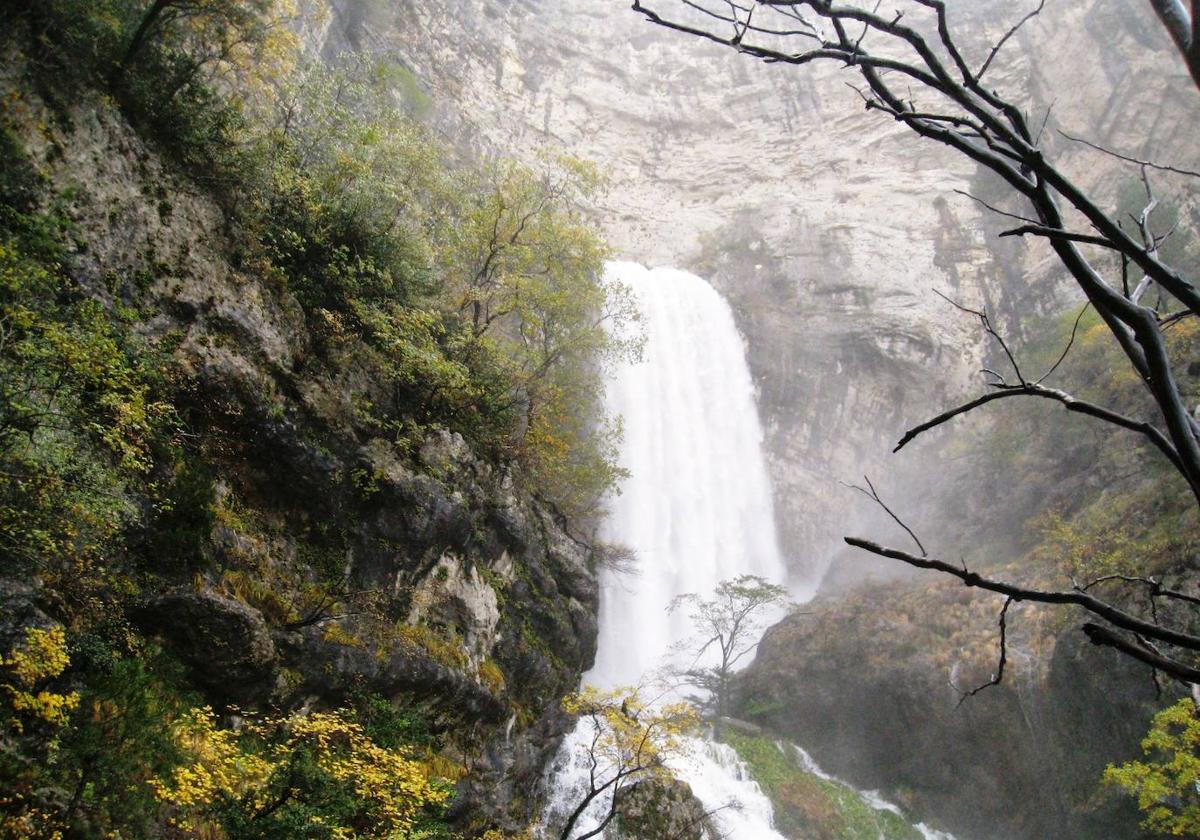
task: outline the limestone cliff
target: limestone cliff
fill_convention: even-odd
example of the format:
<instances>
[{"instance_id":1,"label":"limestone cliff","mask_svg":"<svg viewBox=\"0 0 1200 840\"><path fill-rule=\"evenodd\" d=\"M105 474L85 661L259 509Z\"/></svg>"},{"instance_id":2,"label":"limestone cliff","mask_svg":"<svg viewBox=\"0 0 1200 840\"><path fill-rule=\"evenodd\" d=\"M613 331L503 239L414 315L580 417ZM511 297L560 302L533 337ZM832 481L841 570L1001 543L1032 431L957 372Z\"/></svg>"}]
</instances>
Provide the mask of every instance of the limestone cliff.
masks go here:
<instances>
[{"instance_id":1,"label":"limestone cliff","mask_svg":"<svg viewBox=\"0 0 1200 840\"><path fill-rule=\"evenodd\" d=\"M1004 223L955 190L1003 201L1002 191L969 163L906 135L894 122L864 112L836 69L767 67L649 25L618 2L587 0L443 3L409 0L390 7L343 0L320 45L326 56L361 48L395 53L442 105L431 117L450 141L474 150L564 150L597 161L613 178L609 194L594 210L622 257L689 267L714 281L735 307L760 392L783 542L797 579L813 579L833 561L829 589L855 582L863 560L840 550L841 535L877 525L854 494L838 485L868 473L901 494L923 487L921 455L887 456L899 433L971 387L988 350L975 326L931 293L933 289L994 312L1017 343L1034 319L1079 303L1045 247L995 238ZM958 713L944 670L964 654L952 645L932 645L948 659L934 664L913 647L914 626L931 627L928 611L895 608L878 592L790 619L772 631L747 682L746 712L809 748L827 768L865 786L888 788L916 812L973 838L1131 836L1136 819L1127 805L1091 802L1102 765L1131 753L1155 703L1145 674L1121 672L1101 685L1094 672L1111 664L1067 634L1046 633L1029 655L1043 658L1046 668ZM1193 136L1196 91L1147 4L1117 0L1053 4L1007 45L989 80L1045 124L1044 143L1073 178L1113 207L1138 176L1136 169L1064 139L1060 130L1133 154L1195 167L1200 158ZM1020 12L1007 2L950 2L952 22L969 54L981 56ZM1197 193L1189 184L1165 176L1156 183L1194 224ZM1098 752L1077 746L1080 729L1096 729L1114 748ZM952 536L955 523L933 511L927 537ZM991 631L993 615L945 613ZM904 598L939 600L945 593L918 588ZM879 613L847 619L866 597ZM1023 509L1036 500L1012 498Z\"/></svg>"},{"instance_id":2,"label":"limestone cliff","mask_svg":"<svg viewBox=\"0 0 1200 840\"><path fill-rule=\"evenodd\" d=\"M607 197L593 210L622 257L697 269L718 285L736 307L760 391L784 545L799 578L818 574L848 528L856 498L837 483L886 469L887 453L902 429L971 384L985 350L974 324L956 315L932 290L996 309L1011 322L1020 314L1053 310L1074 297L1059 288L1051 259L1037 246L995 240L1000 223L953 189L988 195L989 185L970 163L910 137L894 121L864 112L838 69L766 66L650 25L619 2L604 0L466 0L453 4L409 0L391 5L338 0L330 27L315 41L326 57L359 48L396 55L438 103L431 118L449 140L471 149L533 155L544 148L597 161L613 180ZM1053 5L1008 46L990 76L993 85L1047 118L1046 142L1084 185L1112 198L1137 172L1060 138L1059 128L1129 152L1196 163L1189 122L1190 81L1148 8L1120 0ZM1007 2L951 2L952 22L969 52L983 54L1015 14Z\"/></svg>"}]
</instances>

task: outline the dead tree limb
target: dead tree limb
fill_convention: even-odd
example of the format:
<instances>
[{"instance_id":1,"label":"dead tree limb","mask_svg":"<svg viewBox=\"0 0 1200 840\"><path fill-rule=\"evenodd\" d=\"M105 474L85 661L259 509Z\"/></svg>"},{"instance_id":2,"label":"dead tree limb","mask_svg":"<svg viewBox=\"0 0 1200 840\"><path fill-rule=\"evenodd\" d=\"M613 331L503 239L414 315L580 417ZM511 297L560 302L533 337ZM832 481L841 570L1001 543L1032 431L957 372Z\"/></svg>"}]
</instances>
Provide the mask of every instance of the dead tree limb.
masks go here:
<instances>
[{"instance_id":1,"label":"dead tree limb","mask_svg":"<svg viewBox=\"0 0 1200 840\"><path fill-rule=\"evenodd\" d=\"M885 547L871 541L853 537L845 537L845 543L880 556L902 561L917 568L937 571L959 579L966 586L994 592L1016 600L1050 604L1079 606L1115 626L1156 641L1200 652L1200 637L1147 621L1084 592L1076 590L1040 590L991 579L980 574L933 558L921 557L899 550Z\"/></svg>"},{"instance_id":2,"label":"dead tree limb","mask_svg":"<svg viewBox=\"0 0 1200 840\"><path fill-rule=\"evenodd\" d=\"M1000 613L998 621L999 635L999 648L997 668L988 681L966 692L961 694L958 704L959 707L969 698L975 696L984 690L998 685L1002 682L1007 661L1007 613L1015 599L1010 595L1005 601Z\"/></svg>"},{"instance_id":3,"label":"dead tree limb","mask_svg":"<svg viewBox=\"0 0 1200 840\"><path fill-rule=\"evenodd\" d=\"M1092 623L1087 623L1081 628L1092 643L1098 646L1111 647L1183 682L1200 686L1200 671L1184 664L1168 658L1152 650L1148 647L1125 638L1106 627Z\"/></svg>"}]
</instances>

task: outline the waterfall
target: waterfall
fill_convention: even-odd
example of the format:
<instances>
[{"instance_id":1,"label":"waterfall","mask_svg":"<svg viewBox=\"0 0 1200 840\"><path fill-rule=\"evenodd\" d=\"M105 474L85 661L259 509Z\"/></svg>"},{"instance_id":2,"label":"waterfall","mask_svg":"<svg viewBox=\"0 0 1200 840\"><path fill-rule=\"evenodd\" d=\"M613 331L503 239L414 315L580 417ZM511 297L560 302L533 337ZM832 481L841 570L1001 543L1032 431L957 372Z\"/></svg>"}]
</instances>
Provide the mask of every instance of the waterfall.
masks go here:
<instances>
[{"instance_id":1,"label":"waterfall","mask_svg":"<svg viewBox=\"0 0 1200 840\"><path fill-rule=\"evenodd\" d=\"M762 434L742 342L729 306L705 280L684 271L614 261L607 266L608 281L626 284L637 299L647 340L642 360L610 372L605 386L609 415L622 417L624 434L620 459L629 476L611 502L602 536L634 550L637 567L631 572L602 571L597 657L582 681L602 689L636 685L673 658L691 661L677 646L695 635L687 610L666 611L674 598L690 592L708 598L719 583L743 574L758 575L773 583L783 583L787 573L776 541L771 488L762 449ZM695 737L686 755L671 763L672 773L689 784L727 840L785 840L772 826L772 805L729 745ZM585 718L566 739L549 776L550 794L547 823L560 820L580 802L587 786L587 745L594 731ZM605 817L611 800L600 800L576 827L573 838L589 833ZM920 828L926 838L945 837ZM803 601L813 593L794 592Z\"/></svg>"},{"instance_id":2,"label":"waterfall","mask_svg":"<svg viewBox=\"0 0 1200 840\"><path fill-rule=\"evenodd\" d=\"M774 583L782 583L786 573L776 542L771 487L761 447L761 431L743 345L728 305L712 287L695 275L669 268L647 269L637 264L620 262L609 264L609 280L626 283L637 297L646 337L643 361L622 366L607 379L606 402L610 416L621 417L625 428L620 463L630 474L609 506L603 537L633 549L638 561L635 575L607 574L602 579L597 661L584 680L601 688L634 684L663 661L671 646L695 633L686 611L667 612L666 607L676 596L691 592L708 598L718 583L741 574L756 574Z\"/></svg>"},{"instance_id":3,"label":"waterfall","mask_svg":"<svg viewBox=\"0 0 1200 840\"><path fill-rule=\"evenodd\" d=\"M605 398L610 415L622 417L624 435L620 459L629 476L610 504L603 537L632 549L637 559L633 573L602 572L598 649L595 665L583 681L601 688L636 684L670 658L673 647L695 633L686 611L667 612L674 597L691 592L707 598L721 581L749 573L780 584L787 573L776 542L770 484L761 448L761 432L741 338L728 305L712 287L694 274L667 268L648 269L633 263L615 262L608 265L608 281L627 284L637 300L647 338L642 360L609 372ZM697 738L672 770L689 785L729 840L784 840L773 830L771 805L729 746ZM565 740L555 778L549 814L565 814L578 800L581 748L591 731L583 724ZM575 833L585 833L607 812L608 802L600 802Z\"/></svg>"}]
</instances>

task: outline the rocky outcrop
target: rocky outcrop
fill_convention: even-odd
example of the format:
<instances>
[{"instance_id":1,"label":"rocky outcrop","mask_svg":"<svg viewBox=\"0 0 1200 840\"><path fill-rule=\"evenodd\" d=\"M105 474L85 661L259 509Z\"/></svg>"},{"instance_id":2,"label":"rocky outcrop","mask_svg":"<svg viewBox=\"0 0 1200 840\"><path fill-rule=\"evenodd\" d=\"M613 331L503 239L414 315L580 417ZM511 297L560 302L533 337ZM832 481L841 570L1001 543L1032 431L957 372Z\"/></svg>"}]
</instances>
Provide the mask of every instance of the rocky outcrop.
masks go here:
<instances>
[{"instance_id":1,"label":"rocky outcrop","mask_svg":"<svg viewBox=\"0 0 1200 840\"><path fill-rule=\"evenodd\" d=\"M172 653L188 666L195 683L219 703L243 707L260 705L270 696L277 675L278 657L266 622L259 611L241 602L208 592L180 592L153 597L134 608L131 615L143 630L162 637Z\"/></svg>"},{"instance_id":2,"label":"rocky outcrop","mask_svg":"<svg viewBox=\"0 0 1200 840\"><path fill-rule=\"evenodd\" d=\"M687 784L677 780L659 780L653 779L639 782L619 792L617 800L617 836L622 840L660 840L664 838L677 838L681 840L703 840L717 836L703 804L698 801Z\"/></svg>"},{"instance_id":3,"label":"rocky outcrop","mask_svg":"<svg viewBox=\"0 0 1200 840\"><path fill-rule=\"evenodd\" d=\"M1066 627L1034 608L1013 608L1004 681L963 701L962 693L986 682L995 670L994 601L948 586L919 590L890 588L810 605L770 630L740 682L740 714L802 745L824 769L862 789L879 790L916 817L968 840L1062 837L1083 840L1139 836L1136 803L1100 786L1104 766L1132 759L1153 715L1162 705L1148 670L1113 652L1092 647L1070 622Z\"/></svg>"}]
</instances>

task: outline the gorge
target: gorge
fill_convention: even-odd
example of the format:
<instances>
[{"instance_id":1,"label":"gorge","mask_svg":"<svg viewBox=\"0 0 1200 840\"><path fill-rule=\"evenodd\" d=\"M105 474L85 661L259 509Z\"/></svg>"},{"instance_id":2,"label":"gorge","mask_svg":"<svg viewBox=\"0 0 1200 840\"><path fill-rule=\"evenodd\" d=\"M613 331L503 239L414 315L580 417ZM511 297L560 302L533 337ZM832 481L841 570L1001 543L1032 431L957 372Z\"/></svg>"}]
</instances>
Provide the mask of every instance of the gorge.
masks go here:
<instances>
[{"instance_id":1,"label":"gorge","mask_svg":"<svg viewBox=\"0 0 1200 840\"><path fill-rule=\"evenodd\" d=\"M591 761L606 732L641 735L661 711L686 700L661 753L583 810L567 840L1105 840L1200 834L1191 773L1200 537L1187 442L1200 438L1200 331L1186 304L1200 261L1196 86L1150 0L947 0L947 24L967 58L965 95L1020 104L969 156L914 133L925 88L894 101L864 93L863 60L798 65L753 53L773 4L812 37L811 13L884 14L890 3L543 0L16 0L0 8L0 825L0 838L550 840L611 766ZM712 687L713 641L698 632L694 606L745 575L788 590L756 615L747 654ZM892 26L938 41L938 1L894 0L895 12L845 49L873 49ZM916 424L981 396L980 409L944 417L907 445ZM1072 253L1083 253L1105 287L1074 283ZM1097 204L1113 231L1062 199L1074 190ZM1112 605L1098 634L1084 595ZM892 546L884 557L845 544L848 536ZM943 121L970 135L972 115ZM1187 410L1162 414L1164 392Z\"/></svg>"}]
</instances>

